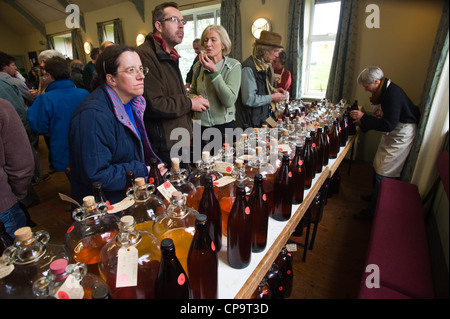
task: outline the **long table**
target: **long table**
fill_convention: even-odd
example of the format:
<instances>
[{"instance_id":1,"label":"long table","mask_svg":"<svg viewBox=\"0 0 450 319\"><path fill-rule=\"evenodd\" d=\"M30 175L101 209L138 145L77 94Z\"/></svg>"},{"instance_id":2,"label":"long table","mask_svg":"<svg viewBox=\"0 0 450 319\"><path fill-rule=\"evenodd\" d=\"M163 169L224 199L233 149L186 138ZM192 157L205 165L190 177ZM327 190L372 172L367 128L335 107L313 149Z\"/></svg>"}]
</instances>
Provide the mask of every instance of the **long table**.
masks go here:
<instances>
[{"instance_id":1,"label":"long table","mask_svg":"<svg viewBox=\"0 0 450 319\"><path fill-rule=\"evenodd\" d=\"M313 200L315 196L327 178L331 177L339 167L342 161L353 145L357 135L349 137L345 147L341 147L337 159L330 159L327 166L323 168L321 174L317 174L313 181L312 186L309 190L305 190L303 202L299 205L293 205L291 218L287 221L281 222L269 217L267 245L264 251L257 253L252 253L250 265L243 269L235 269L229 266L227 260L227 240L225 236L222 237L222 248L219 253L218 282L218 299L249 299L271 266L281 250L288 240Z\"/></svg>"}]
</instances>

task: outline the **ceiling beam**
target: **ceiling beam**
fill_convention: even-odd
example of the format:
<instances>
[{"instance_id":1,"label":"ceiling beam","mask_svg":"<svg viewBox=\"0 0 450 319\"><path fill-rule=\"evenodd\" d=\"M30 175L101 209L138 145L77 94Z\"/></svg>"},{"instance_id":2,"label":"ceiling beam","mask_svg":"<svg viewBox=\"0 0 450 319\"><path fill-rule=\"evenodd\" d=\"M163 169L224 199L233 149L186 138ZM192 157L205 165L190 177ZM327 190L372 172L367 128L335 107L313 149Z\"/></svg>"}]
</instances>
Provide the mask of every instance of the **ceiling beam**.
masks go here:
<instances>
[{"instance_id":1,"label":"ceiling beam","mask_svg":"<svg viewBox=\"0 0 450 319\"><path fill-rule=\"evenodd\" d=\"M80 8L80 25L84 32L86 32L86 28L85 24L84 15ZM69 5L72 4L65 0L57 0L60 5L65 8Z\"/></svg>"},{"instance_id":2,"label":"ceiling beam","mask_svg":"<svg viewBox=\"0 0 450 319\"><path fill-rule=\"evenodd\" d=\"M9 5L28 20L43 36L46 36L46 30L44 24L37 19L26 11L19 5L13 0L2 0Z\"/></svg>"},{"instance_id":3,"label":"ceiling beam","mask_svg":"<svg viewBox=\"0 0 450 319\"><path fill-rule=\"evenodd\" d=\"M144 0L130 0L135 6L138 13L141 17L142 21L145 22L145 17L144 4Z\"/></svg>"}]
</instances>

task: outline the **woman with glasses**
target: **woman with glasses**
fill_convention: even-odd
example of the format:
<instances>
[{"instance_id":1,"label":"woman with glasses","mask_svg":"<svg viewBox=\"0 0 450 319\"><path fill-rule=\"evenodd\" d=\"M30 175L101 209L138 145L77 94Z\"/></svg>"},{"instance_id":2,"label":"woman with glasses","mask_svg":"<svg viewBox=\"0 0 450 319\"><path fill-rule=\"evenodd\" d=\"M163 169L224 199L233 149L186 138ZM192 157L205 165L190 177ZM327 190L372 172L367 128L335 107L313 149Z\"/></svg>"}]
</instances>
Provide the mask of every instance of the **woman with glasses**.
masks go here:
<instances>
[{"instance_id":1,"label":"woman with glasses","mask_svg":"<svg viewBox=\"0 0 450 319\"><path fill-rule=\"evenodd\" d=\"M144 79L149 70L142 66L139 56L132 48L120 45L106 47L96 62L96 69L101 85L94 90L80 105L72 117L69 135L70 153L70 174L72 198L80 203L85 195L92 195L92 183L101 182L107 200L112 204L123 200L126 181L126 171L132 169L136 177L148 177L150 158L154 157L159 159L154 153L147 136L143 121L143 117L146 106L145 100L142 96L144 88ZM160 163L160 170L165 174L165 168Z\"/></svg>"}]
</instances>

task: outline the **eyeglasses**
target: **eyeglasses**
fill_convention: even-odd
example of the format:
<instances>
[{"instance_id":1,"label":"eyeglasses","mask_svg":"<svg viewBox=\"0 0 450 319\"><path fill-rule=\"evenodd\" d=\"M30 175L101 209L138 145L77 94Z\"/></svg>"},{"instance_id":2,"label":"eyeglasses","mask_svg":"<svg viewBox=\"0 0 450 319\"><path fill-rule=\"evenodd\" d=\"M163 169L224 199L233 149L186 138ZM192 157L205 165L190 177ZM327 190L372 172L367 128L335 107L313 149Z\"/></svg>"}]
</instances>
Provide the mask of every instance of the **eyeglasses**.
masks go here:
<instances>
[{"instance_id":1,"label":"eyeglasses","mask_svg":"<svg viewBox=\"0 0 450 319\"><path fill-rule=\"evenodd\" d=\"M158 21L162 22L167 21L171 21L178 24L181 22L184 25L186 25L187 22L183 19L180 20L179 18L175 17L168 17L170 18L166 18Z\"/></svg>"},{"instance_id":2,"label":"eyeglasses","mask_svg":"<svg viewBox=\"0 0 450 319\"><path fill-rule=\"evenodd\" d=\"M124 72L130 75L137 75L141 72L145 77L149 72L149 68L147 67L142 67L142 66L138 68L132 67L130 67L125 70L121 71L117 71L116 73Z\"/></svg>"}]
</instances>

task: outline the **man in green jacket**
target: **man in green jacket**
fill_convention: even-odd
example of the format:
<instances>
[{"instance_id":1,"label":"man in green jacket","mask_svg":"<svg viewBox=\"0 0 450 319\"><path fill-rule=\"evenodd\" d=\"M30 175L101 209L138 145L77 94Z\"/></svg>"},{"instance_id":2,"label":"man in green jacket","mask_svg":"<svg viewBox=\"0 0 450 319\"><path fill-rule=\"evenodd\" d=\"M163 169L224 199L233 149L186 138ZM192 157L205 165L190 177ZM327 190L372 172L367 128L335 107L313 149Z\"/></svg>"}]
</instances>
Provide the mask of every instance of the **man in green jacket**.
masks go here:
<instances>
[{"instance_id":1,"label":"man in green jacket","mask_svg":"<svg viewBox=\"0 0 450 319\"><path fill-rule=\"evenodd\" d=\"M179 56L175 48L176 45L181 43L183 39L185 22L177 4L173 2L169 2L156 6L153 12L153 33L147 35L145 42L136 49L140 57L143 65L151 70L144 81L144 95L147 105L144 117L147 133L154 151L169 169L170 165L170 150L176 143L179 148L179 142L183 143L183 148L190 149L193 129L192 112L203 112L209 109L209 101L200 96L191 99L187 97L181 73L179 67ZM189 134L189 140L177 133L172 134L173 129L184 129L185 134Z\"/></svg>"}]
</instances>

